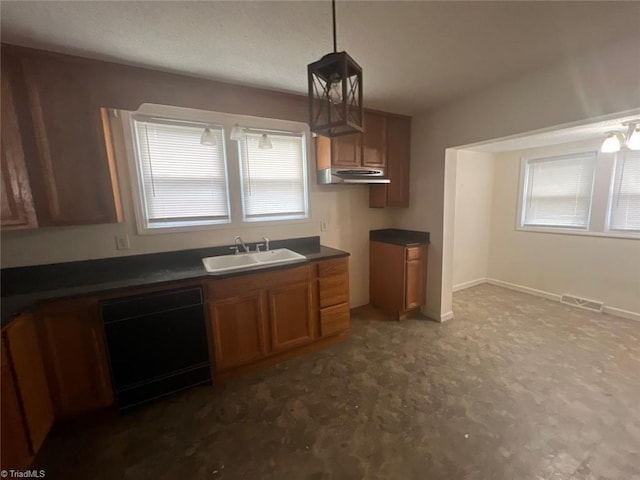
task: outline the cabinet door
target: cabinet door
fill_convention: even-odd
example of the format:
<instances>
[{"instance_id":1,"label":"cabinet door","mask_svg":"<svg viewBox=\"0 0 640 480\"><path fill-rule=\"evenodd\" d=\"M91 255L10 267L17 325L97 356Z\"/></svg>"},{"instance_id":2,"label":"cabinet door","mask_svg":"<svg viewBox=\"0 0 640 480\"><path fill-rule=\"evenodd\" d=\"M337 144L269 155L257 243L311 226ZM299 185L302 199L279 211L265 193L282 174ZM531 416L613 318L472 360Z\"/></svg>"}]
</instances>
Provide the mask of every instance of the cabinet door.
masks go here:
<instances>
[{"instance_id":1,"label":"cabinet door","mask_svg":"<svg viewBox=\"0 0 640 480\"><path fill-rule=\"evenodd\" d=\"M362 135L362 165L369 167L376 167L380 168L385 166L387 162L387 118L385 115L369 112L365 112L365 131Z\"/></svg>"},{"instance_id":2,"label":"cabinet door","mask_svg":"<svg viewBox=\"0 0 640 480\"><path fill-rule=\"evenodd\" d=\"M29 313L14 320L6 329L6 336L18 390L24 411L25 419L32 450L34 454L39 450L53 423L53 411L49 389L47 383L34 317Z\"/></svg>"},{"instance_id":3,"label":"cabinet door","mask_svg":"<svg viewBox=\"0 0 640 480\"><path fill-rule=\"evenodd\" d=\"M272 350L277 351L285 350L311 342L313 338L312 325L313 317L311 283L305 282L268 289Z\"/></svg>"},{"instance_id":4,"label":"cabinet door","mask_svg":"<svg viewBox=\"0 0 640 480\"><path fill-rule=\"evenodd\" d=\"M427 252L425 246L417 247L407 248L407 252L405 288L405 310L416 308L426 303L426 282Z\"/></svg>"},{"instance_id":5,"label":"cabinet door","mask_svg":"<svg viewBox=\"0 0 640 480\"><path fill-rule=\"evenodd\" d=\"M17 391L8 362L3 343L2 347L1 378L1 406L0 410L1 450L0 455L2 470L25 470L31 462L31 456L27 434L25 429L18 399Z\"/></svg>"},{"instance_id":6,"label":"cabinet door","mask_svg":"<svg viewBox=\"0 0 640 480\"><path fill-rule=\"evenodd\" d=\"M216 365L216 372L248 364L266 356L265 331L266 308L260 291L208 304L210 320L212 327Z\"/></svg>"},{"instance_id":7,"label":"cabinet door","mask_svg":"<svg viewBox=\"0 0 640 480\"><path fill-rule=\"evenodd\" d=\"M402 117L388 117L388 146L387 173L391 183L385 186L387 190L387 206L394 207L409 207L409 187L411 128L411 119Z\"/></svg>"},{"instance_id":8,"label":"cabinet door","mask_svg":"<svg viewBox=\"0 0 640 480\"><path fill-rule=\"evenodd\" d=\"M32 172L37 171L38 212L41 225L76 225L120 222L122 215L114 159L107 156L105 113L97 96L96 80L84 69L82 64L72 60L54 61L48 58L23 58L22 63L30 113L37 149L37 158L27 160L28 165L33 160ZM36 179L32 174L32 185L36 193Z\"/></svg>"},{"instance_id":9,"label":"cabinet door","mask_svg":"<svg viewBox=\"0 0 640 480\"><path fill-rule=\"evenodd\" d=\"M109 406L114 403L113 391L110 378L102 323L95 300L83 299L52 304L43 308L39 318L43 344L43 356L56 417L68 417L84 412Z\"/></svg>"},{"instance_id":10,"label":"cabinet door","mask_svg":"<svg viewBox=\"0 0 640 480\"><path fill-rule=\"evenodd\" d=\"M28 175L25 164L23 147L15 110L13 95L9 78L4 71L1 80L2 89L1 94L1 120L1 174L2 178L1 199L1 227L15 229L36 227L37 223Z\"/></svg>"},{"instance_id":11,"label":"cabinet door","mask_svg":"<svg viewBox=\"0 0 640 480\"><path fill-rule=\"evenodd\" d=\"M362 150L361 152L362 134L353 134L331 138L331 165L341 167L359 167L361 164Z\"/></svg>"}]
</instances>

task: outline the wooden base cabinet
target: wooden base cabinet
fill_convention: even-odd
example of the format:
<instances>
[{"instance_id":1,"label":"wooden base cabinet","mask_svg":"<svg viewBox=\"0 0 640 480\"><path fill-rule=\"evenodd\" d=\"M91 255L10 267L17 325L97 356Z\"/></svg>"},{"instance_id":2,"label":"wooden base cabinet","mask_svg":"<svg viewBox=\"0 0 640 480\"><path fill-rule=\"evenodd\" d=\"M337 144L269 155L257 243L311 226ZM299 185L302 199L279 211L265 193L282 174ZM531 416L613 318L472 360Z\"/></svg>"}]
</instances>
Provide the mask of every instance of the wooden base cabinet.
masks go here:
<instances>
[{"instance_id":1,"label":"wooden base cabinet","mask_svg":"<svg viewBox=\"0 0 640 480\"><path fill-rule=\"evenodd\" d=\"M315 337L313 326L315 320L310 269L309 264L276 271L242 275L225 279L209 280L206 284L206 299L210 325L215 362L214 372L223 372L255 363L269 356L289 350L312 342Z\"/></svg>"},{"instance_id":2,"label":"wooden base cabinet","mask_svg":"<svg viewBox=\"0 0 640 480\"><path fill-rule=\"evenodd\" d=\"M318 263L317 267L318 283L320 336L324 337L333 335L348 330L350 322L349 293L349 269L348 258L338 258Z\"/></svg>"},{"instance_id":3,"label":"wooden base cabinet","mask_svg":"<svg viewBox=\"0 0 640 480\"><path fill-rule=\"evenodd\" d=\"M233 376L292 357L314 348L315 344L328 345L349 329L348 258L338 258L270 272L248 274L222 279L212 279L205 282L206 299L212 355L214 359L213 374L216 381L223 381Z\"/></svg>"},{"instance_id":4,"label":"wooden base cabinet","mask_svg":"<svg viewBox=\"0 0 640 480\"><path fill-rule=\"evenodd\" d=\"M39 314L40 327L44 360L56 418L71 417L85 412L114 405L114 398L107 358L102 321L99 314L96 299L87 298L53 303L42 308Z\"/></svg>"},{"instance_id":5,"label":"wooden base cabinet","mask_svg":"<svg viewBox=\"0 0 640 480\"><path fill-rule=\"evenodd\" d=\"M408 312L418 308L426 303L427 245L411 246L405 246L375 241L370 241L370 304L392 315L397 320L405 318Z\"/></svg>"},{"instance_id":6,"label":"wooden base cabinet","mask_svg":"<svg viewBox=\"0 0 640 480\"><path fill-rule=\"evenodd\" d=\"M258 291L236 297L209 302L208 308L214 347L214 353L216 370L224 370L248 364L265 357L267 352L265 336L267 312L263 293Z\"/></svg>"},{"instance_id":7,"label":"wooden base cabinet","mask_svg":"<svg viewBox=\"0 0 640 480\"><path fill-rule=\"evenodd\" d=\"M19 400L18 391L9 363L4 338L2 344L2 356L0 368L1 372L0 385L1 392L0 419L1 438L0 449L0 469L5 470L22 470L27 469L33 458Z\"/></svg>"}]
</instances>

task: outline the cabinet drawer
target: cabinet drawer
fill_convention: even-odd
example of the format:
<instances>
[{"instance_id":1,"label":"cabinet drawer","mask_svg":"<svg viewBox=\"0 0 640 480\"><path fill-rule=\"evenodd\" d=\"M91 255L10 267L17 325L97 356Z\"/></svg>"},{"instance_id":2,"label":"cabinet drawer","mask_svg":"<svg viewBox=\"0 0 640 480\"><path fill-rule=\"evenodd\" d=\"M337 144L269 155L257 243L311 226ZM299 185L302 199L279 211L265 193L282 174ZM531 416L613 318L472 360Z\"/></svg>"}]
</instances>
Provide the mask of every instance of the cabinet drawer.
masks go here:
<instances>
[{"instance_id":1,"label":"cabinet drawer","mask_svg":"<svg viewBox=\"0 0 640 480\"><path fill-rule=\"evenodd\" d=\"M349 299L349 278L347 274L343 274L319 278L319 294L320 308L328 307L342 303L348 303Z\"/></svg>"},{"instance_id":2,"label":"cabinet drawer","mask_svg":"<svg viewBox=\"0 0 640 480\"><path fill-rule=\"evenodd\" d=\"M323 261L318 263L318 276L321 277L348 273L348 257L343 257L330 260Z\"/></svg>"},{"instance_id":3,"label":"cabinet drawer","mask_svg":"<svg viewBox=\"0 0 640 480\"><path fill-rule=\"evenodd\" d=\"M327 336L339 333L349 328L350 318L349 304L341 304L320 310L320 320L321 336Z\"/></svg>"},{"instance_id":4,"label":"cabinet drawer","mask_svg":"<svg viewBox=\"0 0 640 480\"><path fill-rule=\"evenodd\" d=\"M407 261L416 260L420 259L424 257L426 252L426 248L423 246L418 246L416 247L408 247L406 250L406 259Z\"/></svg>"}]
</instances>

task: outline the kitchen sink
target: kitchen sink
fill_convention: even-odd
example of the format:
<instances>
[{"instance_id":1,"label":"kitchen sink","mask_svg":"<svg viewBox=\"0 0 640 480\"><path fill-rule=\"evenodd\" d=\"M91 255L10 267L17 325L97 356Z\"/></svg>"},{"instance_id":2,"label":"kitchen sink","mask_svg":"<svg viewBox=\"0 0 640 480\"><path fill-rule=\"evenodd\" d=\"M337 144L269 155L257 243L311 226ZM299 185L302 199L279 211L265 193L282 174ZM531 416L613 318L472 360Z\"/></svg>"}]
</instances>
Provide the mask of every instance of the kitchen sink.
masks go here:
<instances>
[{"instance_id":1,"label":"kitchen sink","mask_svg":"<svg viewBox=\"0 0 640 480\"><path fill-rule=\"evenodd\" d=\"M305 261L306 257L288 249L276 249L270 251L233 254L203 258L202 261L207 272L213 275L226 273L230 273L236 271L251 270L265 266L272 266Z\"/></svg>"}]
</instances>

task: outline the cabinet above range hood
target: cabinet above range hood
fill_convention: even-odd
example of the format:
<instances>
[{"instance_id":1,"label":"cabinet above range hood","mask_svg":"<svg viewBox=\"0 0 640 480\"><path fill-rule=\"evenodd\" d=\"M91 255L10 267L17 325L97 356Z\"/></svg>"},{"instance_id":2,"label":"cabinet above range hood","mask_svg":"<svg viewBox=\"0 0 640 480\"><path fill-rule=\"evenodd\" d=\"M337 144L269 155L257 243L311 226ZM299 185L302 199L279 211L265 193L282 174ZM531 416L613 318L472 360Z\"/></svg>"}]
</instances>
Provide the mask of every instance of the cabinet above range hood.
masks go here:
<instances>
[{"instance_id":1,"label":"cabinet above range hood","mask_svg":"<svg viewBox=\"0 0 640 480\"><path fill-rule=\"evenodd\" d=\"M387 178L383 169L366 167L354 167L350 168L340 167L332 167L323 169L317 171L317 180L319 184L386 184L390 183L389 177Z\"/></svg>"}]
</instances>

